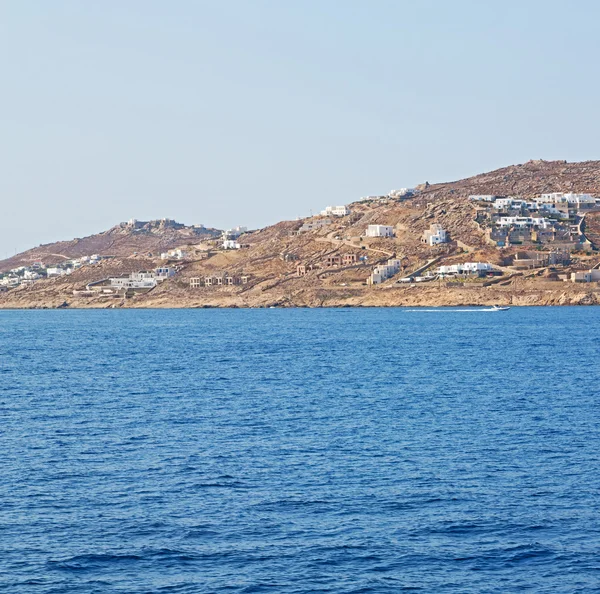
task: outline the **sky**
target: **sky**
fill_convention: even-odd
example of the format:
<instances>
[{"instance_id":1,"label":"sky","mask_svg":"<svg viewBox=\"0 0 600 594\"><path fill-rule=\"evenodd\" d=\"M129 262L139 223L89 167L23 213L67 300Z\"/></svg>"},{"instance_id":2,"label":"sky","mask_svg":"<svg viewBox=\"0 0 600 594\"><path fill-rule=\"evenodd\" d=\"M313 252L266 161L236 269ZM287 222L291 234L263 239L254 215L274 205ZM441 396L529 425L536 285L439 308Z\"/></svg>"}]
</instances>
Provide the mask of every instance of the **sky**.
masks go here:
<instances>
[{"instance_id":1,"label":"sky","mask_svg":"<svg viewBox=\"0 0 600 594\"><path fill-rule=\"evenodd\" d=\"M459 179L492 169L537 158L576 161L600 158L600 119L598 115L600 39L600 4L594 1L514 0L419 0L175 0L105 0L98 2L59 0L0 0L0 259L39 244L90 235L132 218L147 220L166 217L185 223L225 228L237 225L257 228L400 187Z\"/></svg>"}]
</instances>

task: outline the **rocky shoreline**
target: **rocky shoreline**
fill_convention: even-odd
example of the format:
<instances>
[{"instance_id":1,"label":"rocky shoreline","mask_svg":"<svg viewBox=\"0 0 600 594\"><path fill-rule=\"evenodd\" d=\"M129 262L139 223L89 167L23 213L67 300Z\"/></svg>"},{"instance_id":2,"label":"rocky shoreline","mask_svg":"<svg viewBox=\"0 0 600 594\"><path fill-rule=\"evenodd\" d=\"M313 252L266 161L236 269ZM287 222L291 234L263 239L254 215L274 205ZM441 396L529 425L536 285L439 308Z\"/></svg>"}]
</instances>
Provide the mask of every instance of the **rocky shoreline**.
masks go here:
<instances>
[{"instance_id":1,"label":"rocky shoreline","mask_svg":"<svg viewBox=\"0 0 600 594\"><path fill-rule=\"evenodd\" d=\"M511 306L581 306L600 305L600 288L570 284L556 288L534 287L512 290L493 288L443 289L416 286L384 289L359 289L331 290L308 289L291 293L276 291L242 293L238 292L204 292L195 295L188 291L166 291L136 296L130 299L100 298L80 298L60 293L52 295L20 294L0 294L0 309L159 309L304 307L312 308L357 307L448 307L506 305Z\"/></svg>"}]
</instances>

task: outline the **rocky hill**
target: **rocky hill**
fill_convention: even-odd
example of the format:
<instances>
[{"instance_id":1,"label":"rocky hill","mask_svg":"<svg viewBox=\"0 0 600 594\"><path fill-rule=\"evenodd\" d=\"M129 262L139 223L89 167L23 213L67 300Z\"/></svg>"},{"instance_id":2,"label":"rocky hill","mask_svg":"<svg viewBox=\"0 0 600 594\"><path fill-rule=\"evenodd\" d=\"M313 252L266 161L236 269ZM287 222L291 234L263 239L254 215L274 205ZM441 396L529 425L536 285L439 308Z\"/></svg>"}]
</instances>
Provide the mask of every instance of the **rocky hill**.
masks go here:
<instances>
[{"instance_id":1,"label":"rocky hill","mask_svg":"<svg viewBox=\"0 0 600 594\"><path fill-rule=\"evenodd\" d=\"M4 260L0 260L0 273L21 266L26 266L38 261L55 264L68 260L94 254L119 257L128 257L134 254L156 256L162 251L190 243L194 243L220 236L221 231L203 226L187 226L168 219L145 222L134 220L117 225L106 231L86 237L46 244L26 251Z\"/></svg>"},{"instance_id":2,"label":"rocky hill","mask_svg":"<svg viewBox=\"0 0 600 594\"><path fill-rule=\"evenodd\" d=\"M287 221L239 236L239 249L223 249L218 230L183 226L171 221L138 222L133 221L88 238L42 246L0 263L0 270L47 258L71 258L94 253L116 257L97 266L85 266L67 277L38 281L0 294L0 307L31 307L67 305L71 307L181 307L234 306L239 307L357 305L424 305L505 303L522 304L580 304L600 303L600 288L597 282L584 285L556 281L570 280L573 272L594 268L600 261L597 249L600 238L600 207L570 217L563 225L568 238L559 246L531 238L500 246L490 239L490 228L479 219L482 207L468 198L473 194L511 195L529 199L547 192L576 192L600 196L600 160L577 163L532 161L453 182L421 185L413 195L381 197L350 203L350 215ZM88 283L166 264L157 257L162 250L186 246L186 259L170 263L178 273L148 291L111 295L86 291ZM540 266L528 271L512 265L519 251L527 250L544 255L563 247L569 241L570 264ZM465 278L455 281L434 276L437 265L457 265L467 262L489 263L494 269L494 278ZM368 277L391 259L399 264L399 272L377 285L366 284ZM422 242L423 234L434 223L446 229L450 240L437 246ZM365 237L365 229L373 223L393 227L394 237ZM403 278L418 278L427 271L433 273L409 284L398 282Z\"/></svg>"}]
</instances>

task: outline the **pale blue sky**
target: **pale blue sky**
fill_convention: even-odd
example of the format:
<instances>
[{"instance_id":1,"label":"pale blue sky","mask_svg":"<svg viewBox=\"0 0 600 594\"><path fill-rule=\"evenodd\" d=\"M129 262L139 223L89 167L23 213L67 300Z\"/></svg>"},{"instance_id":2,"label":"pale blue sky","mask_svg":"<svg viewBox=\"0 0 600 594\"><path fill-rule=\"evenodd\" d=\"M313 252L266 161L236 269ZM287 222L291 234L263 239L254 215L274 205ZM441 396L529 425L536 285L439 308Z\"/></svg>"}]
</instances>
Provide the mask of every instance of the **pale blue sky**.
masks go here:
<instances>
[{"instance_id":1,"label":"pale blue sky","mask_svg":"<svg viewBox=\"0 0 600 594\"><path fill-rule=\"evenodd\" d=\"M533 158L580 160L599 158L598 76L600 4L590 1L464 1L307 0L131 1L0 0L0 158L3 166L0 178L0 257L42 243L95 233L124 220L169 217L190 224L263 226L366 195L423 182L451 180Z\"/></svg>"}]
</instances>

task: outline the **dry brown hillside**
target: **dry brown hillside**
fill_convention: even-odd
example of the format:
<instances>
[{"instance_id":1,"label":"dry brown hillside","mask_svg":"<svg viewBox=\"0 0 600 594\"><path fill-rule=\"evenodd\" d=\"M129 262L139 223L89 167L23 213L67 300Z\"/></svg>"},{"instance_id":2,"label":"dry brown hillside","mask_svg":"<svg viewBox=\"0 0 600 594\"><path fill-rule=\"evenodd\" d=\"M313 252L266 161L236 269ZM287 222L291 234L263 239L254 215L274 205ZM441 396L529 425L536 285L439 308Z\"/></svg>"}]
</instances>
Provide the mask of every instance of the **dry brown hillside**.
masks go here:
<instances>
[{"instance_id":1,"label":"dry brown hillside","mask_svg":"<svg viewBox=\"0 0 600 594\"><path fill-rule=\"evenodd\" d=\"M600 193L600 161L590 161L571 163L564 161L555 161L533 160L523 164L510 166L454 182L431 185L423 195L428 196L434 196L438 193L445 193L450 192L462 197L472 194L483 194L516 195L528 197L547 192L588 192L594 194Z\"/></svg>"},{"instance_id":2,"label":"dry brown hillside","mask_svg":"<svg viewBox=\"0 0 600 594\"><path fill-rule=\"evenodd\" d=\"M92 237L38 247L0 264L0 270L39 260L48 261L94 254L117 256L99 266L86 266L69 277L40 282L0 294L0 307L21 307L56 306L65 303L74 307L169 307L307 305L393 305L427 303L432 304L505 303L528 304L600 303L600 288L554 282L562 275L596 266L598 257L593 245L575 250L569 268L515 274L505 263L521 249L551 249L540 245L496 247L476 220L478 206L468 199L471 194L511 195L526 198L546 192L572 191L600 195L600 160L581 163L532 161L453 182L421 185L418 195L408 198L386 198L350 203L351 215L332 218L329 223L320 218L286 221L240 236L241 249L223 250L217 230L183 226L169 221L121 225ZM177 274L146 293L119 301L109 296L78 296L89 282L158 266L160 252L170 248L202 244L201 249L189 250L188 259L171 263L177 266ZM466 262L484 262L493 265L502 278L488 286L481 281L448 286L441 279L407 286L398 281L405 276L418 276L429 267ZM367 280L376 266L392 258L400 260L401 271L377 286L367 286ZM438 223L450 233L450 242L431 247L420 240L432 223ZM596 247L600 244L600 212L589 212L585 217L585 232ZM364 237L368 224L390 225L394 228L394 238ZM227 276L249 279L246 285L212 286L205 283L206 278L223 278ZM328 257L355 258L355 264L328 266ZM189 279L200 279L202 286L192 288ZM298 232L303 224L315 224L315 228ZM298 265L306 269L306 274L299 274Z\"/></svg>"},{"instance_id":3,"label":"dry brown hillside","mask_svg":"<svg viewBox=\"0 0 600 594\"><path fill-rule=\"evenodd\" d=\"M86 237L43 245L26 251L4 260L0 260L0 272L27 265L37 261L53 264L66 260L97 254L106 256L127 257L135 253L156 256L158 252L190 243L197 243L202 240L219 236L221 232L212 228L186 226L170 220L159 220L147 222L138 221L119 224L107 231Z\"/></svg>"}]
</instances>

